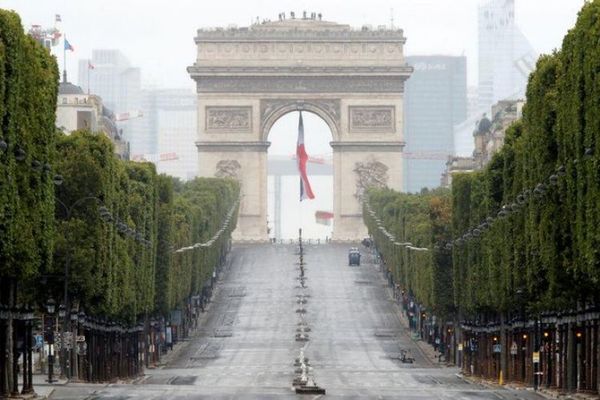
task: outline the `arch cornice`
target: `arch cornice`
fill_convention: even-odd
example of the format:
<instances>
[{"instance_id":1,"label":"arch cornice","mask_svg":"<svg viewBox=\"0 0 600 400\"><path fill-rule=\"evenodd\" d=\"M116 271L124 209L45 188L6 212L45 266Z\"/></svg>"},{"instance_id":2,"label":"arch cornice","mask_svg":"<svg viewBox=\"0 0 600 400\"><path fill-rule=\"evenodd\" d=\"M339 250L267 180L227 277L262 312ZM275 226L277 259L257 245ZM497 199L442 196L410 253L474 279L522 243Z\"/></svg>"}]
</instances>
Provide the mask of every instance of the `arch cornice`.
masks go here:
<instances>
[{"instance_id":1,"label":"arch cornice","mask_svg":"<svg viewBox=\"0 0 600 400\"><path fill-rule=\"evenodd\" d=\"M304 99L300 100L294 99L283 99L261 99L260 104L260 115L261 141L267 141L270 130L276 121L284 115L290 112L297 111L306 111L316 114L324 120L330 129L333 141L338 141L340 136L341 108L340 99Z\"/></svg>"}]
</instances>

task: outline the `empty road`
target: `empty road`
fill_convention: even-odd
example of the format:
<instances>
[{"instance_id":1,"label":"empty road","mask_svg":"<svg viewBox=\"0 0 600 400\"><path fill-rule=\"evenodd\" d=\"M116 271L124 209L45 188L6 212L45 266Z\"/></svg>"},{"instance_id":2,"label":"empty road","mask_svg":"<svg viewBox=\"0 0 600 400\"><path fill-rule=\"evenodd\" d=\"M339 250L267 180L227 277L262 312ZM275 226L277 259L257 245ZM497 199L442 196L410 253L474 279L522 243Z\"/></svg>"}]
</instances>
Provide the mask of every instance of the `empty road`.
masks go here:
<instances>
[{"instance_id":1,"label":"empty road","mask_svg":"<svg viewBox=\"0 0 600 400\"><path fill-rule=\"evenodd\" d=\"M402 326L398 317L399 309L393 302L380 272L364 249L361 267L349 267L347 263L348 245L305 245L306 279L304 289L299 279L297 245L235 245L221 276L212 303L203 318L201 328L171 356L166 366L150 371L134 384L91 385L87 384L72 384L56 388L51 399L265 399L302 398L292 390L292 382L298 375L294 364L302 348L310 366L309 372L319 386L327 390L326 398L369 399L533 399L542 398L531 392L488 388L469 383L457 376L458 370L453 368L441 368L426 359ZM412 364L402 363L397 358L402 349L416 361ZM308 336L309 341L296 341L296 335L304 331Z\"/></svg>"}]
</instances>

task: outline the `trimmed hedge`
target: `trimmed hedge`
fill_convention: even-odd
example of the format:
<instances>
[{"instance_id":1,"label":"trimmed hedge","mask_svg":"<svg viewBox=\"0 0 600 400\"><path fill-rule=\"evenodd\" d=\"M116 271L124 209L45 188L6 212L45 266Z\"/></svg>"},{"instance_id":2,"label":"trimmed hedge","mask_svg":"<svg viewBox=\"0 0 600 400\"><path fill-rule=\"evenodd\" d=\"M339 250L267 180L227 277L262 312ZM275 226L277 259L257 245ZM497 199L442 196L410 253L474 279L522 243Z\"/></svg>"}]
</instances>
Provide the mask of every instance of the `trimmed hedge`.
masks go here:
<instances>
[{"instance_id":1,"label":"trimmed hedge","mask_svg":"<svg viewBox=\"0 0 600 400\"><path fill-rule=\"evenodd\" d=\"M0 277L15 279L20 282L33 281L41 268L49 268L52 263L54 227L53 223L54 199L52 171L43 166L52 166L55 137L54 121L57 95L58 69L55 60L48 51L24 33L19 16L12 11L0 10L0 138L9 145L5 152L0 150ZM35 294L30 292L22 295L19 301L29 301ZM25 157L21 162L17 160L19 152Z\"/></svg>"},{"instance_id":2,"label":"trimmed hedge","mask_svg":"<svg viewBox=\"0 0 600 400\"><path fill-rule=\"evenodd\" d=\"M407 246L393 245L378 229L376 220L364 212L366 223L375 240L384 259L395 279L410 296L415 296L421 303L441 316L449 315L453 311L452 292L451 257L448 251L439 245L450 239L450 191L442 189L414 194L399 193L388 189L371 189L368 193L369 203L387 230L393 235L398 243L410 242L413 247L434 249L431 251L421 251L409 250Z\"/></svg>"}]
</instances>

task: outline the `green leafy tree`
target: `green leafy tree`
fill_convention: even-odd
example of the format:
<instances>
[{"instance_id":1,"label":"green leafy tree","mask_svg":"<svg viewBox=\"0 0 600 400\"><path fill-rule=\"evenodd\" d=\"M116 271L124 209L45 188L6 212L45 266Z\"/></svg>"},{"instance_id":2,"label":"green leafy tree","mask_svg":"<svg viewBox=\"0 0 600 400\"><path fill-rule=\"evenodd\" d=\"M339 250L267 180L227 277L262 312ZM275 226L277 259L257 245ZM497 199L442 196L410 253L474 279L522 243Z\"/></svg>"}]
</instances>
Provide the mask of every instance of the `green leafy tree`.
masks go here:
<instances>
[{"instance_id":1,"label":"green leafy tree","mask_svg":"<svg viewBox=\"0 0 600 400\"><path fill-rule=\"evenodd\" d=\"M52 170L54 142L54 121L57 91L58 71L55 61L48 51L24 33L20 19L16 13L0 9L0 302L8 305L11 311L17 304L36 303L37 280L39 273L51 267L54 240L53 221L54 216L53 209L54 200ZM3 368L12 365L15 355L13 351L13 319L10 310L0 344L4 360L0 365L0 372L3 376L0 396L8 395L17 379L12 368Z\"/></svg>"}]
</instances>

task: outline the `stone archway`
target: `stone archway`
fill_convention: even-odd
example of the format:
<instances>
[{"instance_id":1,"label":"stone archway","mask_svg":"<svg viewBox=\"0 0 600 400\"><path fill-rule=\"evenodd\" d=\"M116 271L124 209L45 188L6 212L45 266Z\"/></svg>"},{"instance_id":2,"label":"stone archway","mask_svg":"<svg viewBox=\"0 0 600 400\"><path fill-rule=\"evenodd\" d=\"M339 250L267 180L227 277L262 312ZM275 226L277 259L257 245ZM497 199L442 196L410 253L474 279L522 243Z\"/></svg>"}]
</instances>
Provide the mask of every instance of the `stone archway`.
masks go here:
<instances>
[{"instance_id":1,"label":"stone archway","mask_svg":"<svg viewBox=\"0 0 600 400\"><path fill-rule=\"evenodd\" d=\"M333 141L339 140L340 118L340 103L339 99L284 99L278 98L276 99L262 99L260 104L261 136L262 140L267 141L269 133L275 122L288 113L296 111L307 111L315 114L325 121L331 132Z\"/></svg>"},{"instance_id":2,"label":"stone archway","mask_svg":"<svg viewBox=\"0 0 600 400\"><path fill-rule=\"evenodd\" d=\"M198 101L198 127L199 176L235 176L241 181L243 195L238 225L234 235L236 240L267 240L267 164L268 134L274 123L283 115L299 110L315 113L325 121L331 130L334 168L334 240L357 240L367 235L362 220L361 194L365 186L374 183L400 190L402 182L402 139L404 82L413 70L404 63L403 46L405 39L401 30L355 30L346 25L312 19L292 19L254 25L248 28L199 30L196 39L198 50L196 62L187 69L197 85Z\"/></svg>"}]
</instances>

